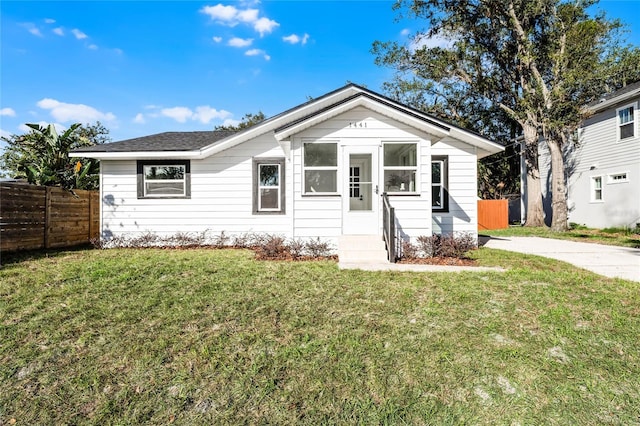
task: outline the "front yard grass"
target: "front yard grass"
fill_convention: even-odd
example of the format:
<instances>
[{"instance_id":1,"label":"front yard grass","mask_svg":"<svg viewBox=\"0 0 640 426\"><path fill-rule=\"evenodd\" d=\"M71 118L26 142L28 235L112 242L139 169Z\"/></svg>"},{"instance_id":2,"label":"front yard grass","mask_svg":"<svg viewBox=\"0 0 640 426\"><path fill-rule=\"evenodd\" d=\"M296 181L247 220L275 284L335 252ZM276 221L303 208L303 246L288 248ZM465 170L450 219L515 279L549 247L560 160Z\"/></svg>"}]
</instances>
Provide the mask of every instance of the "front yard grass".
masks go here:
<instances>
[{"instance_id":1,"label":"front yard grass","mask_svg":"<svg viewBox=\"0 0 640 426\"><path fill-rule=\"evenodd\" d=\"M565 232L554 232L550 228L542 227L533 227L511 226L507 229L482 231L483 234L499 237L518 236L531 236L556 239L564 239L581 242L587 242L627 247L636 248L640 248L640 235L637 228L634 230L630 229L618 228L595 229L578 226Z\"/></svg>"},{"instance_id":2,"label":"front yard grass","mask_svg":"<svg viewBox=\"0 0 640 426\"><path fill-rule=\"evenodd\" d=\"M334 262L257 262L249 250L195 250L117 249L74 251L4 259L0 277L0 424L9 424L381 424L640 424L640 292L636 283L609 279L552 260L484 249L472 253L481 265L506 267L508 272L418 273L340 271Z\"/></svg>"}]
</instances>

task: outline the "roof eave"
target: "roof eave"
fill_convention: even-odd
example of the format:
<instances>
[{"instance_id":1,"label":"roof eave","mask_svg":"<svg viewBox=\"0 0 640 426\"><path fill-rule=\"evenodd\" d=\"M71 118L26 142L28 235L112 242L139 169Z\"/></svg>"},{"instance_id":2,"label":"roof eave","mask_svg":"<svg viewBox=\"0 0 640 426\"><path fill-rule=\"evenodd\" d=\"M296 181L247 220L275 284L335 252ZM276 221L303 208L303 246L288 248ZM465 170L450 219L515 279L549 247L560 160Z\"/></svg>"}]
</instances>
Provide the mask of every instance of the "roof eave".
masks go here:
<instances>
[{"instance_id":1,"label":"roof eave","mask_svg":"<svg viewBox=\"0 0 640 426\"><path fill-rule=\"evenodd\" d=\"M624 102L640 95L640 88L634 90L612 98L599 103L594 105L589 106L586 108L595 113L597 113L607 109L614 105Z\"/></svg>"},{"instance_id":2,"label":"roof eave","mask_svg":"<svg viewBox=\"0 0 640 426\"><path fill-rule=\"evenodd\" d=\"M195 150L191 151L143 151L121 152L96 152L90 151L84 152L80 151L76 151L69 153L69 157L76 158L80 157L87 158L94 158L100 160L126 160L149 159L196 159L201 158L201 150Z\"/></svg>"}]
</instances>

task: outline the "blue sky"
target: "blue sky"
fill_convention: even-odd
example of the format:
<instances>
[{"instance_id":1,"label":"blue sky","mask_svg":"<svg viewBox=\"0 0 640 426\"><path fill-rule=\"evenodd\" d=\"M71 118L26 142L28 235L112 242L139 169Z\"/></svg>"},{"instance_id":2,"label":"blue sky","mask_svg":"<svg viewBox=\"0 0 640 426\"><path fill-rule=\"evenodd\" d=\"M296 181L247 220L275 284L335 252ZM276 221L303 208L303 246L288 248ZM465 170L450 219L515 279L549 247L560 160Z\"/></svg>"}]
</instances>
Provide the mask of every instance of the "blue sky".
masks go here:
<instances>
[{"instance_id":1,"label":"blue sky","mask_svg":"<svg viewBox=\"0 0 640 426\"><path fill-rule=\"evenodd\" d=\"M238 122L244 114L261 111L271 116L342 86L350 80L379 92L383 82L390 79L392 71L376 66L370 50L374 40L408 42L410 34L422 28L422 23L412 20L396 21L391 1L211 1L111 1L107 2L13 1L3 0L0 4L1 57L0 68L0 135L25 133L24 123L57 123L62 128L75 122L92 123L99 119L108 129L114 141L166 131L207 130L221 124ZM640 0L602 0L598 6L611 17L623 19L629 26L628 42L640 45Z\"/></svg>"}]
</instances>

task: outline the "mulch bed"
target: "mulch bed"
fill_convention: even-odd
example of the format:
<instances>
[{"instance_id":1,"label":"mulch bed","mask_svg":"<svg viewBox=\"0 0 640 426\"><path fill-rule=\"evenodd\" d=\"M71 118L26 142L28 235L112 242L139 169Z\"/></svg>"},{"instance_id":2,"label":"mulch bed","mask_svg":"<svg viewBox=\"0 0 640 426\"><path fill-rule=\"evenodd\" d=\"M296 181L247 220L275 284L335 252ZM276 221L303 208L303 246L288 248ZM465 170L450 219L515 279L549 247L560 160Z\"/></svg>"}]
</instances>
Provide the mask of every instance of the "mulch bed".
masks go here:
<instances>
[{"instance_id":1,"label":"mulch bed","mask_svg":"<svg viewBox=\"0 0 640 426\"><path fill-rule=\"evenodd\" d=\"M406 264L425 264L432 265L455 266L477 266L477 262L475 260L468 258L437 257L433 257L431 258L404 258L397 261L397 263Z\"/></svg>"}]
</instances>

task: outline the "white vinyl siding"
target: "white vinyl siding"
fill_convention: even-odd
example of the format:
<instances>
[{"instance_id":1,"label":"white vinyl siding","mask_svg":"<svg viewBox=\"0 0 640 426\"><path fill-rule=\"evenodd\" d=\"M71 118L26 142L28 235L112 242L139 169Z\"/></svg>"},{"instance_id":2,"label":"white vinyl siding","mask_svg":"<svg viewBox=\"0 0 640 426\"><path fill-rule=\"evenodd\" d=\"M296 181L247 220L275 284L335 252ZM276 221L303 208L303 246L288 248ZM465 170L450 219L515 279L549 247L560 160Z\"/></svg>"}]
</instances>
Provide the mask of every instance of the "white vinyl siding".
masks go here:
<instances>
[{"instance_id":1,"label":"white vinyl siding","mask_svg":"<svg viewBox=\"0 0 640 426\"><path fill-rule=\"evenodd\" d=\"M474 147L450 138L445 138L432 146L432 158L447 157L449 202L448 211L441 212L434 209L432 217L433 225L433 232L446 234L467 233L477 236L477 157Z\"/></svg>"},{"instance_id":2,"label":"white vinyl siding","mask_svg":"<svg viewBox=\"0 0 640 426\"><path fill-rule=\"evenodd\" d=\"M414 193L409 196L403 194L391 195L390 200L396 212L399 237L406 240L435 232L477 232L476 173L476 150L468 144L447 138L433 145L429 136L405 124L363 107L357 107L290 136L291 149L289 157L270 132L201 160L190 159L190 198L175 199L137 198L137 165L135 160L101 160L102 237L120 236L131 237L150 232L163 236L185 233L193 235L205 234L209 237L224 233L228 236L256 233L268 233L290 238L320 238L334 243L343 232L343 197L348 197L348 184L348 159L342 158L345 147L359 147L378 154L378 176L379 194L383 188L383 147L387 144L414 144L416 156ZM451 202L449 212L431 215L431 167L432 155L447 156L449 160L449 189ZM280 165L281 180L278 187L283 196L281 206L283 214L256 214L256 209L273 208L273 204L259 204L255 196L257 189L271 190L277 187L273 182L258 183L256 179L257 164ZM335 174L336 192L310 195L305 193L304 172L320 167ZM304 143L320 144L329 143L336 147L336 164L304 165ZM380 202L380 194L373 200Z\"/></svg>"},{"instance_id":3,"label":"white vinyl siding","mask_svg":"<svg viewBox=\"0 0 640 426\"><path fill-rule=\"evenodd\" d=\"M338 192L349 185L342 185L343 179L349 179L348 160L341 157L342 147L351 146L378 147L379 181L373 184L379 186L379 193L375 200L380 201L379 194L383 193L382 166L383 157L382 146L387 143L414 143L418 145L418 164L430 164L431 144L426 135L409 126L362 107L358 107L292 136L292 149L293 177L297 182L301 182L303 170L303 143L328 141L338 143ZM308 197L303 194L303 184L295 184L294 189L294 228L296 237L312 237L320 233L327 237L336 238L342 234L342 197L350 194L342 194ZM413 196L390 196L391 202L395 209L398 222L401 226L402 238L414 238L421 235L431 235L431 223L428 219L431 213L430 200L430 167L421 167L416 178L416 187L421 191ZM380 220L380 234L382 224Z\"/></svg>"},{"instance_id":4,"label":"white vinyl siding","mask_svg":"<svg viewBox=\"0 0 640 426\"><path fill-rule=\"evenodd\" d=\"M640 135L638 135L638 97L629 102L623 103L597 113L584 122L579 143L567 157L572 167L572 172L568 179L568 193L569 221L595 228L618 227L634 227L640 217L640 199L632 194L640 194ZM634 137L619 140L619 111L630 106L634 106ZM595 202L592 176L602 176L602 201ZM547 175L541 175L541 181L545 181Z\"/></svg>"},{"instance_id":5,"label":"white vinyl siding","mask_svg":"<svg viewBox=\"0 0 640 426\"><path fill-rule=\"evenodd\" d=\"M101 160L102 218L102 233L104 237L115 236L136 236L150 231L164 237L180 232L194 235L204 233L208 236L218 235L223 231L230 236L258 232L265 232L292 237L290 198L285 200L285 214L254 214L252 195L253 190L252 159L282 157L282 150L271 135L263 135L251 141L202 160L191 160L191 195L189 199L154 198L138 199L136 180L136 160ZM291 178L285 176L284 192L291 191ZM284 167L284 174L289 174L289 168Z\"/></svg>"}]
</instances>

